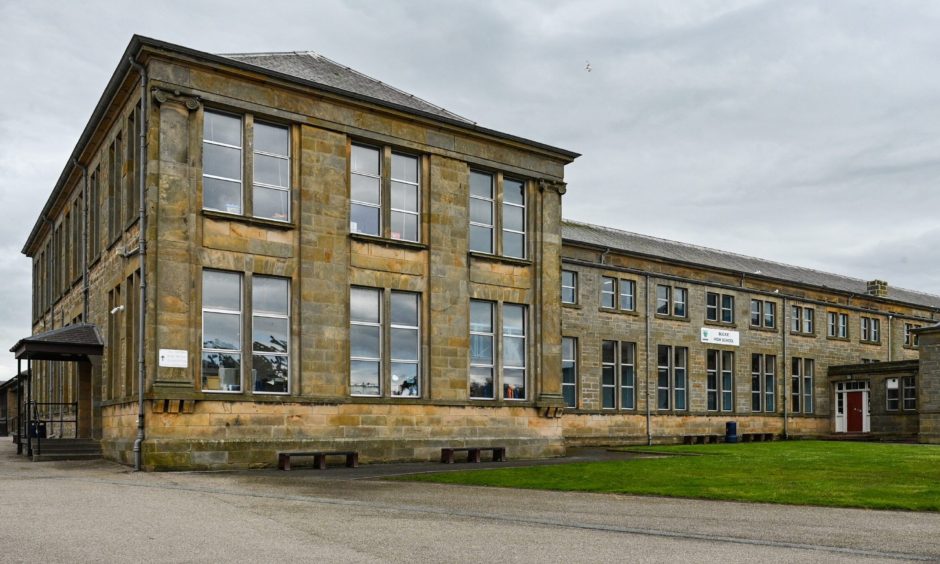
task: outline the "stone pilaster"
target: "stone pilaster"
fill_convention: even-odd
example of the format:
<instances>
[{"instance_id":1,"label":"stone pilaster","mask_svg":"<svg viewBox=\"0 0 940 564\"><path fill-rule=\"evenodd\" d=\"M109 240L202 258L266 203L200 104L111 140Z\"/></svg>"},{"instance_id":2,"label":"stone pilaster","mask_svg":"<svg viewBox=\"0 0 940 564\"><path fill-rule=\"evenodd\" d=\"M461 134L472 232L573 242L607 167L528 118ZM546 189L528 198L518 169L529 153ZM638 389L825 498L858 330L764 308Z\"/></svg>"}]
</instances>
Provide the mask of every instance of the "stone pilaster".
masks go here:
<instances>
[{"instance_id":1,"label":"stone pilaster","mask_svg":"<svg viewBox=\"0 0 940 564\"><path fill-rule=\"evenodd\" d=\"M561 260L560 256L562 243L561 224L561 197L567 191L564 182L539 181L540 208L537 265L536 275L540 277L540 293L537 297L540 316L539 336L540 340L540 381L537 405L543 415L554 417L559 415L564 406L562 393L561 356L561 305L560 290Z\"/></svg>"},{"instance_id":2,"label":"stone pilaster","mask_svg":"<svg viewBox=\"0 0 940 564\"><path fill-rule=\"evenodd\" d=\"M919 338L920 365L916 383L917 389L917 407L919 419L919 429L918 440L922 443L940 444L940 324L915 331Z\"/></svg>"}]
</instances>

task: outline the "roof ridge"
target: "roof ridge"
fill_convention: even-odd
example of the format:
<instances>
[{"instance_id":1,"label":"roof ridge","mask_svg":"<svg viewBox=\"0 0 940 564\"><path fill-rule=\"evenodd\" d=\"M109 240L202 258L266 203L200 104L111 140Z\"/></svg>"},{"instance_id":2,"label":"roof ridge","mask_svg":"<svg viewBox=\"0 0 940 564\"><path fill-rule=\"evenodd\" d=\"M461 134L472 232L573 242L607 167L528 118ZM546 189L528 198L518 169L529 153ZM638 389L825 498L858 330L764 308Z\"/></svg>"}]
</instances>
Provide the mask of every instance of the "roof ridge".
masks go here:
<instances>
[{"instance_id":1,"label":"roof ridge","mask_svg":"<svg viewBox=\"0 0 940 564\"><path fill-rule=\"evenodd\" d=\"M610 232L636 236L651 240L680 245L690 248L713 252L735 257L760 261L774 265L832 276L867 284L867 280L855 277L772 260L745 254L668 239L610 227L562 218L562 223L565 223L603 230ZM934 298L940 298L940 295L930 293L918 290L914 290L898 286L890 286L891 288Z\"/></svg>"}]
</instances>

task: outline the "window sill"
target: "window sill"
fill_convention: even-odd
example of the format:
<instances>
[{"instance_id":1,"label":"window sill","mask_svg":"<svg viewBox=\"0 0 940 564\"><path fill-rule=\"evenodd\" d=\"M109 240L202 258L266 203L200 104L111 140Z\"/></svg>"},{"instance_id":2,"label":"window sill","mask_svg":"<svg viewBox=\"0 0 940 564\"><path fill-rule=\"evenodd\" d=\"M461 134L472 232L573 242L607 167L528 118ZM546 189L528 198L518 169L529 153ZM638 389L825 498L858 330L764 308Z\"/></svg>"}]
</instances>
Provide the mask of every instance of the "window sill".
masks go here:
<instances>
[{"instance_id":1,"label":"window sill","mask_svg":"<svg viewBox=\"0 0 940 564\"><path fill-rule=\"evenodd\" d=\"M813 333L809 333L799 332L790 331L789 334L792 336L802 337L809 338L815 338L817 334Z\"/></svg>"},{"instance_id":2,"label":"window sill","mask_svg":"<svg viewBox=\"0 0 940 564\"><path fill-rule=\"evenodd\" d=\"M635 316L639 316L639 312L635 310L624 310L613 308L600 307L598 311L611 314Z\"/></svg>"},{"instance_id":3,"label":"window sill","mask_svg":"<svg viewBox=\"0 0 940 564\"><path fill-rule=\"evenodd\" d=\"M227 220L262 227L285 230L295 229L295 225L290 222L284 222L228 213L219 211L203 209L200 213L205 217L218 220Z\"/></svg>"},{"instance_id":4,"label":"window sill","mask_svg":"<svg viewBox=\"0 0 940 564\"><path fill-rule=\"evenodd\" d=\"M919 350L919 345L902 345L902 348L906 350L910 350L915 351Z\"/></svg>"},{"instance_id":5,"label":"window sill","mask_svg":"<svg viewBox=\"0 0 940 564\"><path fill-rule=\"evenodd\" d=\"M582 305L578 303L570 303L562 302L562 304L561 304L563 308L576 309L582 309Z\"/></svg>"},{"instance_id":6,"label":"window sill","mask_svg":"<svg viewBox=\"0 0 940 564\"><path fill-rule=\"evenodd\" d=\"M655 313L654 316L656 319L674 321L685 322L689 322L691 321L689 317L683 317L672 315L668 315Z\"/></svg>"},{"instance_id":7,"label":"window sill","mask_svg":"<svg viewBox=\"0 0 940 564\"><path fill-rule=\"evenodd\" d=\"M749 325L749 329L753 331L758 331L770 333L777 333L776 327L767 327L763 326Z\"/></svg>"},{"instance_id":8,"label":"window sill","mask_svg":"<svg viewBox=\"0 0 940 564\"><path fill-rule=\"evenodd\" d=\"M528 259L523 259L483 253L476 251L471 251L467 254L472 258L493 262L497 262L519 266L523 266L527 267L532 265L532 261Z\"/></svg>"},{"instance_id":9,"label":"window sill","mask_svg":"<svg viewBox=\"0 0 940 564\"><path fill-rule=\"evenodd\" d=\"M881 341L874 341L860 340L859 343L861 344L875 346L881 346Z\"/></svg>"},{"instance_id":10,"label":"window sill","mask_svg":"<svg viewBox=\"0 0 940 564\"><path fill-rule=\"evenodd\" d=\"M832 341L849 342L849 338L847 337L829 336L827 335L826 339Z\"/></svg>"},{"instance_id":11,"label":"window sill","mask_svg":"<svg viewBox=\"0 0 940 564\"><path fill-rule=\"evenodd\" d=\"M705 320L702 324L709 326L720 327L733 329L737 329L737 324L733 322L725 322L710 320Z\"/></svg>"},{"instance_id":12,"label":"window sill","mask_svg":"<svg viewBox=\"0 0 940 564\"><path fill-rule=\"evenodd\" d=\"M404 240L387 238L359 233L349 233L350 239L358 241L378 244L395 247L419 250L427 250L428 246L423 243Z\"/></svg>"}]
</instances>

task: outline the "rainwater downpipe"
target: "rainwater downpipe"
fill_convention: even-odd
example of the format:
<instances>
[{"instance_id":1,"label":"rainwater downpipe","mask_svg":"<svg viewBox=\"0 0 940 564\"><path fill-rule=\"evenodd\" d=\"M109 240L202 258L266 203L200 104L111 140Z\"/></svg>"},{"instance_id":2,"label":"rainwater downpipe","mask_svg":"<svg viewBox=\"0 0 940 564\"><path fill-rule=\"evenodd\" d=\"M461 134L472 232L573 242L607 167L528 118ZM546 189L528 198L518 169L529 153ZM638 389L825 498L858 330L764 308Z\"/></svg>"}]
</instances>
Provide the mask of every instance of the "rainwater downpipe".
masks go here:
<instances>
[{"instance_id":1,"label":"rainwater downpipe","mask_svg":"<svg viewBox=\"0 0 940 564\"><path fill-rule=\"evenodd\" d=\"M783 297L783 316L782 363L783 364L781 373L783 378L783 394L782 401L784 409L784 439L789 439L788 425L789 413L789 404L790 398L787 389L787 384L790 379L788 368L787 350L789 327L789 321L788 317L789 311L787 298Z\"/></svg>"},{"instance_id":2,"label":"rainwater downpipe","mask_svg":"<svg viewBox=\"0 0 940 564\"><path fill-rule=\"evenodd\" d=\"M83 304L82 323L88 323L89 293L88 266L87 253L88 239L88 212L89 208L88 195L88 190L87 167L81 164L76 157L72 159L74 165L82 170L82 180L83 184L82 191L83 206L82 215L82 258L83 272L82 276L83 292Z\"/></svg>"},{"instance_id":3,"label":"rainwater downpipe","mask_svg":"<svg viewBox=\"0 0 940 564\"><path fill-rule=\"evenodd\" d=\"M148 79L145 67L136 61L132 56L127 59L131 66L136 69L140 77L140 97L141 113L139 142L140 146L138 171L139 175L139 218L138 225L139 235L138 254L140 275L138 329L138 403L137 436L133 446L135 471L140 471L142 466L142 444L145 437L144 412L145 378L146 374L145 351L146 277L146 237L145 188L148 157L147 147L148 113L147 87Z\"/></svg>"},{"instance_id":4,"label":"rainwater downpipe","mask_svg":"<svg viewBox=\"0 0 940 564\"><path fill-rule=\"evenodd\" d=\"M645 376L646 382L645 386L646 390L646 421L648 446L652 446L653 442L653 438L651 426L651 411L650 386L650 351L651 329L651 320L652 314L651 310L650 289L650 279L649 275L645 275L645 299L646 303L645 344Z\"/></svg>"},{"instance_id":5,"label":"rainwater downpipe","mask_svg":"<svg viewBox=\"0 0 940 564\"><path fill-rule=\"evenodd\" d=\"M892 363L893 357L893 338L892 340L893 333L892 329L894 316L890 313L888 316L888 356L887 361Z\"/></svg>"}]
</instances>

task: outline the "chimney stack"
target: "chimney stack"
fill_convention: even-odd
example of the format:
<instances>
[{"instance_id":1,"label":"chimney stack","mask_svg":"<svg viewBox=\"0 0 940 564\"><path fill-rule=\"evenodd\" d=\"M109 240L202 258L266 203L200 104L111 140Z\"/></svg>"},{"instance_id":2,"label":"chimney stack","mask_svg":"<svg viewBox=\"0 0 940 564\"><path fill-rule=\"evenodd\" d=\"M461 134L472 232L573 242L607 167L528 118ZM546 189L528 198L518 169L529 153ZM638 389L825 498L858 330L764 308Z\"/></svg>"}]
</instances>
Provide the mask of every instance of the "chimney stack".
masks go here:
<instances>
[{"instance_id":1,"label":"chimney stack","mask_svg":"<svg viewBox=\"0 0 940 564\"><path fill-rule=\"evenodd\" d=\"M866 293L869 295L879 297L887 297L888 293L888 284L886 281L880 280L875 279L867 282L867 289Z\"/></svg>"}]
</instances>

